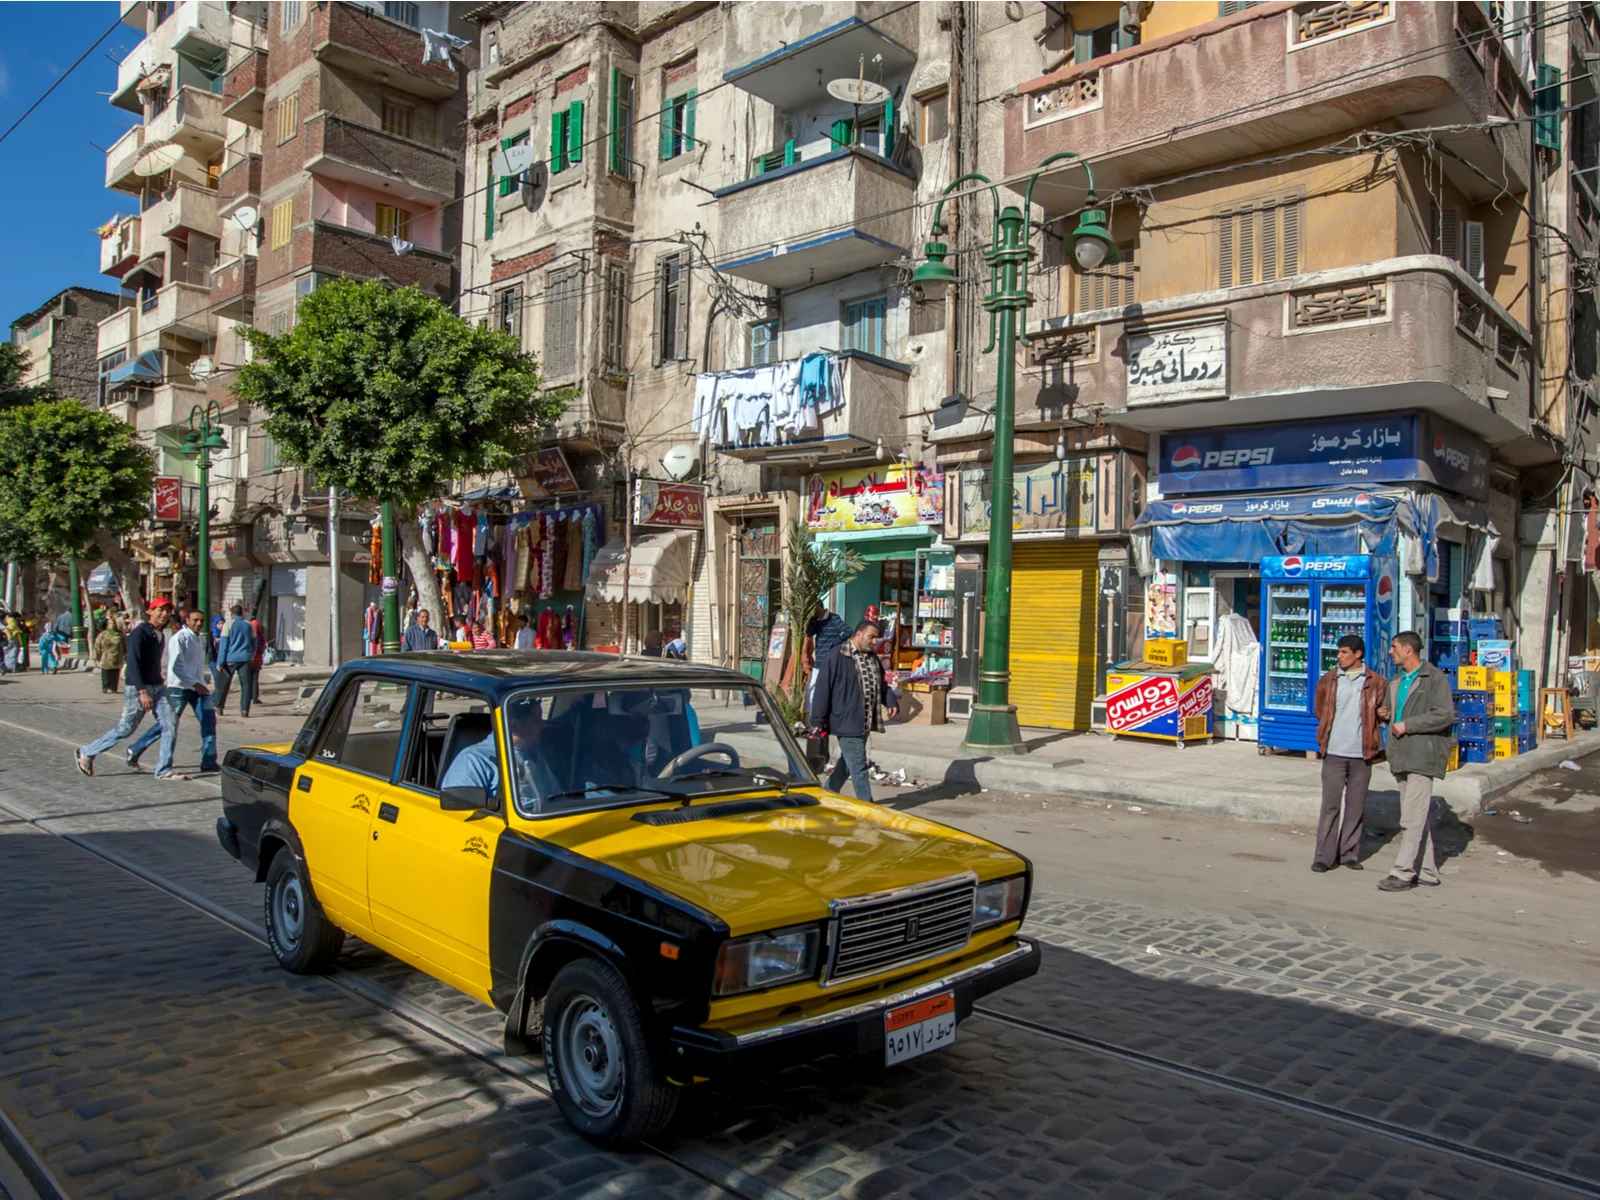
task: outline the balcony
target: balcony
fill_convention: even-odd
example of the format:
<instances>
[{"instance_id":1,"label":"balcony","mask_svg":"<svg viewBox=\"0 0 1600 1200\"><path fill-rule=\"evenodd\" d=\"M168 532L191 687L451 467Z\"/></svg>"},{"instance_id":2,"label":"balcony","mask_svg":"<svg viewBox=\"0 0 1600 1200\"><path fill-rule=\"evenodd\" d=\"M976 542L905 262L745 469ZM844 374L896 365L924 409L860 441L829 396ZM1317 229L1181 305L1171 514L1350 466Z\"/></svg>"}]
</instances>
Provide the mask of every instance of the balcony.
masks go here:
<instances>
[{"instance_id":1,"label":"balcony","mask_svg":"<svg viewBox=\"0 0 1600 1200\"><path fill-rule=\"evenodd\" d=\"M917 39L916 12L895 10L885 17L878 5L841 5L796 6L775 11L767 5L735 6L726 11L724 61L742 64L724 72L723 81L766 101L782 112L806 111L827 98L819 89L819 82L855 76L863 60L874 78L890 79L906 74L916 63L916 55L904 45ZM836 14L840 8L856 9L860 13L824 27L807 29L822 13Z\"/></svg>"},{"instance_id":2,"label":"balcony","mask_svg":"<svg viewBox=\"0 0 1600 1200\"><path fill-rule=\"evenodd\" d=\"M309 258L300 257L303 230L297 230L294 244L296 268L311 266L323 273L349 273L364 277L378 276L402 287L412 284L440 298L450 296L453 268L450 255L441 251L418 246L403 257L395 255L388 238L317 220L309 233Z\"/></svg>"},{"instance_id":3,"label":"balcony","mask_svg":"<svg viewBox=\"0 0 1600 1200\"><path fill-rule=\"evenodd\" d=\"M879 440L897 446L905 437L905 411L910 369L891 361L849 350L838 355L843 380L844 404L821 416L819 430L772 445L727 444L717 445L718 452L741 460L773 464L809 465L825 462L844 462L875 458Z\"/></svg>"},{"instance_id":4,"label":"balcony","mask_svg":"<svg viewBox=\"0 0 1600 1200\"><path fill-rule=\"evenodd\" d=\"M106 188L138 194L143 189L144 177L135 173L134 166L143 151L145 131L141 124L130 129L107 151L105 184Z\"/></svg>"},{"instance_id":5,"label":"balcony","mask_svg":"<svg viewBox=\"0 0 1600 1200\"><path fill-rule=\"evenodd\" d=\"M185 384L166 383L153 389L151 403L137 408L135 424L138 431L144 433L173 428L186 423L195 405L205 405L206 393L204 389Z\"/></svg>"},{"instance_id":6,"label":"balcony","mask_svg":"<svg viewBox=\"0 0 1600 1200\"><path fill-rule=\"evenodd\" d=\"M210 309L210 286L181 281L166 284L141 304L138 325L142 348L155 348L151 334L169 334L189 340L199 340L210 336L214 330Z\"/></svg>"},{"instance_id":7,"label":"balcony","mask_svg":"<svg viewBox=\"0 0 1600 1200\"><path fill-rule=\"evenodd\" d=\"M319 176L339 179L431 206L455 197L460 166L454 153L430 147L380 130L326 114L321 114L305 122L305 168Z\"/></svg>"},{"instance_id":8,"label":"balcony","mask_svg":"<svg viewBox=\"0 0 1600 1200\"><path fill-rule=\"evenodd\" d=\"M145 37L119 62L115 88L109 99L112 105L142 116L143 112L142 100L138 93L138 85L156 66L154 60L156 49L151 43L151 38Z\"/></svg>"},{"instance_id":9,"label":"balcony","mask_svg":"<svg viewBox=\"0 0 1600 1200\"><path fill-rule=\"evenodd\" d=\"M144 222L157 230L163 239L181 235L180 240L187 240L188 233L198 233L213 238L220 238L221 224L218 212L217 193L211 189L187 183L178 183L167 189L160 200L144 212Z\"/></svg>"},{"instance_id":10,"label":"balcony","mask_svg":"<svg viewBox=\"0 0 1600 1200\"><path fill-rule=\"evenodd\" d=\"M223 116L257 129L262 127L264 100L268 79L268 51L259 47L230 68L225 76L223 96Z\"/></svg>"},{"instance_id":11,"label":"balcony","mask_svg":"<svg viewBox=\"0 0 1600 1200\"><path fill-rule=\"evenodd\" d=\"M381 83L388 88L436 101L455 96L465 82L454 64L459 64L462 72L476 66L476 50L471 46L452 52L453 63L421 63L421 35L417 29L391 20L364 6L354 4L329 4L310 7L312 52L325 63Z\"/></svg>"},{"instance_id":12,"label":"balcony","mask_svg":"<svg viewBox=\"0 0 1600 1200\"><path fill-rule=\"evenodd\" d=\"M226 121L222 114L223 96L190 86L179 88L174 99L158 114L146 122L146 144L172 142L182 147L188 155L203 163L212 159L225 143Z\"/></svg>"},{"instance_id":13,"label":"balcony","mask_svg":"<svg viewBox=\"0 0 1600 1200\"><path fill-rule=\"evenodd\" d=\"M225 215L238 205L246 203L255 204L259 201L261 185L262 156L258 154L237 155L230 165L220 175L216 194L218 214Z\"/></svg>"},{"instance_id":14,"label":"balcony","mask_svg":"<svg viewBox=\"0 0 1600 1200\"><path fill-rule=\"evenodd\" d=\"M98 322L97 345L97 356L102 358L121 350L128 351L136 330L136 308L128 307L117 310Z\"/></svg>"},{"instance_id":15,"label":"balcony","mask_svg":"<svg viewBox=\"0 0 1600 1200\"><path fill-rule=\"evenodd\" d=\"M200 0L181 0L172 18L173 24L172 35L174 48L197 59L208 61L224 55L231 41L230 32L231 20L225 6Z\"/></svg>"},{"instance_id":16,"label":"balcony","mask_svg":"<svg viewBox=\"0 0 1600 1200\"><path fill-rule=\"evenodd\" d=\"M733 248L719 266L722 271L766 286L781 288L836 279L910 254L914 239L915 178L910 172L858 147L845 147L717 190L723 245ZM818 235L818 227L834 230Z\"/></svg>"},{"instance_id":17,"label":"balcony","mask_svg":"<svg viewBox=\"0 0 1600 1200\"><path fill-rule=\"evenodd\" d=\"M211 305L213 313L218 317L236 320L247 320L252 316L257 276L257 259L253 256L244 256L214 269L211 274Z\"/></svg>"},{"instance_id":18,"label":"balcony","mask_svg":"<svg viewBox=\"0 0 1600 1200\"><path fill-rule=\"evenodd\" d=\"M1030 400L1019 383L1017 426L1051 425L1065 396L1077 407L1101 410L1117 424L1151 432L1424 408L1481 436L1510 461L1536 462L1555 453L1533 436L1530 345L1528 332L1452 260L1420 254L1264 283L1048 320L1028 333L1030 373L1042 386ZM959 425L933 433L936 441L971 439L987 431L989 417L970 416Z\"/></svg>"},{"instance_id":19,"label":"balcony","mask_svg":"<svg viewBox=\"0 0 1600 1200\"><path fill-rule=\"evenodd\" d=\"M1471 201L1494 196L1503 177L1513 192L1525 189L1529 158L1528 125L1507 120L1528 115L1530 99L1508 53L1474 5L1367 0L1361 3L1266 4L1025 82L1005 102L1005 167L1008 175L1024 173L1053 153L1069 150L1092 162L1102 192L1237 159L1254 159L1282 149L1392 122L1395 129L1475 123L1479 128L1439 137L1442 145L1465 158L1470 166L1444 158L1446 172ZM1083 201L1084 172L1065 170L1040 181L1034 197L1053 212L1070 211Z\"/></svg>"},{"instance_id":20,"label":"balcony","mask_svg":"<svg viewBox=\"0 0 1600 1200\"><path fill-rule=\"evenodd\" d=\"M120 278L137 262L140 254L140 240L141 218L136 216L128 216L115 219L101 235L100 272Z\"/></svg>"}]
</instances>

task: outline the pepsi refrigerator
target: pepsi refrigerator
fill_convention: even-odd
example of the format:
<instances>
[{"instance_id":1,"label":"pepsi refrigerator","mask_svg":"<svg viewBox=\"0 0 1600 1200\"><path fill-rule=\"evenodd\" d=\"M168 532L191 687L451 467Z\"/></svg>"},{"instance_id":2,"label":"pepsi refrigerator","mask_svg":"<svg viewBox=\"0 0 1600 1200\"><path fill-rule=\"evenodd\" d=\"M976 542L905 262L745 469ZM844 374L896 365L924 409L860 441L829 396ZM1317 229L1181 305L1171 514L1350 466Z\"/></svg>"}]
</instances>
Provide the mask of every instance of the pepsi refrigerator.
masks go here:
<instances>
[{"instance_id":1,"label":"pepsi refrigerator","mask_svg":"<svg viewBox=\"0 0 1600 1200\"><path fill-rule=\"evenodd\" d=\"M1322 674L1335 665L1338 639L1348 634L1360 635L1366 644L1368 665L1386 675L1393 673L1386 649L1396 630L1398 567L1396 558L1370 555L1268 557L1260 562L1262 645L1258 747L1261 754L1270 749L1317 751L1317 722L1313 712L1314 687Z\"/></svg>"}]
</instances>

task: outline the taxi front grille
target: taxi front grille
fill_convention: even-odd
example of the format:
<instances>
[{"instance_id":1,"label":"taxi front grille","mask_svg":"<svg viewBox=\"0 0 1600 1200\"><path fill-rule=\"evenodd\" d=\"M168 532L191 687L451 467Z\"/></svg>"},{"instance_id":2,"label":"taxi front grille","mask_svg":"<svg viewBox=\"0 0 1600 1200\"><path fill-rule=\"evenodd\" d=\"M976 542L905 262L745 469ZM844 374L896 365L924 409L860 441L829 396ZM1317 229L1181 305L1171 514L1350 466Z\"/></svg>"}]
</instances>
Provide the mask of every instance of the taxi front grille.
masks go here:
<instances>
[{"instance_id":1,"label":"taxi front grille","mask_svg":"<svg viewBox=\"0 0 1600 1200\"><path fill-rule=\"evenodd\" d=\"M964 947L971 936L976 882L968 876L938 886L836 905L836 924L826 979L830 983L867 976Z\"/></svg>"}]
</instances>

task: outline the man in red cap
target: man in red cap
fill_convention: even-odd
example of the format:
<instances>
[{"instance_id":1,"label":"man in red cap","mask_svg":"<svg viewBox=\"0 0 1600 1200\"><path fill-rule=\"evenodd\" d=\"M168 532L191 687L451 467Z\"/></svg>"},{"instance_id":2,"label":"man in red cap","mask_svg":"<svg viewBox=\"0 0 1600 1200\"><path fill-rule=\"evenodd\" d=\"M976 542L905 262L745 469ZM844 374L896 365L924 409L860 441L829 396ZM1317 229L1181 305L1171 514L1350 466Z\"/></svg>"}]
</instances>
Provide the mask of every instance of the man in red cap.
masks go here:
<instances>
[{"instance_id":1,"label":"man in red cap","mask_svg":"<svg viewBox=\"0 0 1600 1200\"><path fill-rule=\"evenodd\" d=\"M100 738L78 749L75 756L77 769L85 775L92 776L94 758L133 734L147 712L154 712L160 730L164 731L170 723L175 729L176 719L165 699L164 640L162 634L171 616L171 601L159 598L151 602L147 618L138 621L128 635L123 714L118 723ZM137 755L131 748L127 759L130 766L137 768Z\"/></svg>"}]
</instances>

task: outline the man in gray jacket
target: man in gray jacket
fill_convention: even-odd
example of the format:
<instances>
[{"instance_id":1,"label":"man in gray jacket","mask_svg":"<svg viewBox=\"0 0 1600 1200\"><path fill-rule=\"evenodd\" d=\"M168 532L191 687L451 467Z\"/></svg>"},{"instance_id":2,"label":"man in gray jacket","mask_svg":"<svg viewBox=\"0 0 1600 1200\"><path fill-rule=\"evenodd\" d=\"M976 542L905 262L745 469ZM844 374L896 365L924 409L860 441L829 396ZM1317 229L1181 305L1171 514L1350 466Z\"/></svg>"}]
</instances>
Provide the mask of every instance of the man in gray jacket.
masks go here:
<instances>
[{"instance_id":1,"label":"man in gray jacket","mask_svg":"<svg viewBox=\"0 0 1600 1200\"><path fill-rule=\"evenodd\" d=\"M1419 885L1436 886L1440 883L1431 833L1431 805L1433 784L1447 772L1455 718L1450 681L1444 673L1421 659L1422 640L1415 632L1405 631L1394 636L1389 652L1399 671L1389 685L1388 703L1378 716L1391 722L1386 749L1389 766L1401 788L1401 838L1396 864L1378 886L1383 891L1405 891Z\"/></svg>"}]
</instances>

